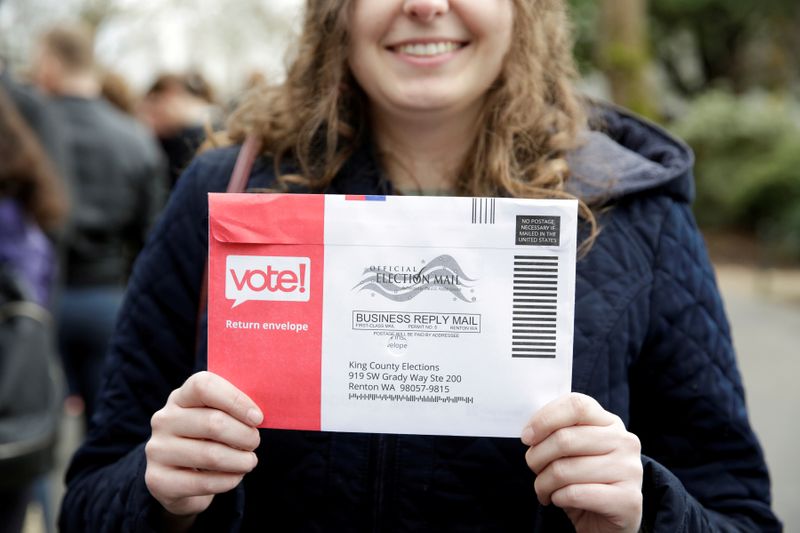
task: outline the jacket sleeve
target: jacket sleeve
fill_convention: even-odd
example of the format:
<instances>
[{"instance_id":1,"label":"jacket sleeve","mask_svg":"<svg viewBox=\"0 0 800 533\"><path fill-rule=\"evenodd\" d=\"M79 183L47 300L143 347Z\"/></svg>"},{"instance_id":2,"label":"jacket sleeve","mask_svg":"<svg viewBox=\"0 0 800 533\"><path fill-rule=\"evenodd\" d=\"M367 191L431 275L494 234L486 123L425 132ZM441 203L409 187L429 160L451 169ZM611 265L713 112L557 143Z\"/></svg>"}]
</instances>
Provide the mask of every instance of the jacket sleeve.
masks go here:
<instances>
[{"instance_id":1,"label":"jacket sleeve","mask_svg":"<svg viewBox=\"0 0 800 533\"><path fill-rule=\"evenodd\" d=\"M761 448L749 423L741 378L738 370L728 325L711 265L688 205L672 202L664 219L654 256L652 293L650 298L649 329L640 355L631 368L631 429L642 441L644 472L644 530L671 532L733 531L780 531L782 527L770 508L770 481Z\"/></svg>"},{"instance_id":2,"label":"jacket sleeve","mask_svg":"<svg viewBox=\"0 0 800 533\"><path fill-rule=\"evenodd\" d=\"M92 531L115 532L158 531L161 508L146 488L144 477L146 462L143 448L150 435L150 417L166 403L168 395L193 373L204 366L204 360L198 363L194 351L197 335L197 315L199 292L207 253L207 183L201 159L187 170L136 264L106 361L102 392L85 441L74 456L66 477L67 489L59 518L61 531L66 533ZM242 494L237 490L215 498L210 508L198 518L198 529L235 531L235 512Z\"/></svg>"}]
</instances>

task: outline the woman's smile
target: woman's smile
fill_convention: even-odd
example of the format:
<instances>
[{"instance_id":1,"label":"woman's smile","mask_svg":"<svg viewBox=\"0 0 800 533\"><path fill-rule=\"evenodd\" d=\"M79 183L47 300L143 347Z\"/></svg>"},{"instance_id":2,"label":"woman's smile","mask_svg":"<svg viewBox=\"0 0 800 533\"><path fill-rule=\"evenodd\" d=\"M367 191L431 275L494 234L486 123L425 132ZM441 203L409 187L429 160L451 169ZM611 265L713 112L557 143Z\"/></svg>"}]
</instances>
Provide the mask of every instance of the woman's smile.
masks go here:
<instances>
[{"instance_id":1,"label":"woman's smile","mask_svg":"<svg viewBox=\"0 0 800 533\"><path fill-rule=\"evenodd\" d=\"M349 64L354 76L366 93L374 112L395 116L422 111L462 112L467 109L476 109L499 74L509 47L513 22L513 9L510 0L461 0L457 2L435 1L401 2L397 0L366 1L356 0L349 28Z\"/></svg>"},{"instance_id":2,"label":"woman's smile","mask_svg":"<svg viewBox=\"0 0 800 533\"><path fill-rule=\"evenodd\" d=\"M421 39L409 40L398 44L394 44L386 47L389 51L403 56L409 56L414 58L423 57L436 57L451 54L467 46L468 42L458 40L433 38Z\"/></svg>"}]
</instances>

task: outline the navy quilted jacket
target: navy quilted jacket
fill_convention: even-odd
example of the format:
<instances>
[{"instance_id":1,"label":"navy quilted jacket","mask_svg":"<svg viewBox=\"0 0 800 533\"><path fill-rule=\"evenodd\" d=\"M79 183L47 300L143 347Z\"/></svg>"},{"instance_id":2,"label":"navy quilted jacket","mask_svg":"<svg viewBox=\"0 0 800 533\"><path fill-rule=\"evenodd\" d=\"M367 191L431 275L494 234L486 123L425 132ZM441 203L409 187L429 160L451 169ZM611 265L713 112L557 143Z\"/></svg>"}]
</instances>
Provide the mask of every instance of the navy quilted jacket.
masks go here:
<instances>
[{"instance_id":1,"label":"navy quilted jacket","mask_svg":"<svg viewBox=\"0 0 800 533\"><path fill-rule=\"evenodd\" d=\"M642 440L644 471L644 530L664 532L738 531L780 531L780 525L770 509L770 485L762 453L748 421L742 385L715 279L688 205L692 192L691 153L656 128L616 111L608 114L605 134L589 133L586 145L571 156L574 192L611 206L601 214L602 233L589 254L578 263L573 389L592 396L622 419ZM525 446L516 439L463 438L263 431L258 466L236 490L217 497L195 526L206 531L386 531L443 532L572 531L571 524L559 508L538 506L533 486L534 476L524 463ZM87 439L74 458L67 477L68 488L60 521L63 532L158 531L158 504L146 490L144 445L150 434L149 418L186 378L205 366L205 345L194 355L198 301L207 247L207 191L224 191L238 151L229 147L199 157L180 180L169 205L137 263L108 360L104 391ZM368 152L354 156L330 188L331 193L391 193ZM270 163L258 161L248 186L265 187L274 181Z\"/></svg>"}]
</instances>

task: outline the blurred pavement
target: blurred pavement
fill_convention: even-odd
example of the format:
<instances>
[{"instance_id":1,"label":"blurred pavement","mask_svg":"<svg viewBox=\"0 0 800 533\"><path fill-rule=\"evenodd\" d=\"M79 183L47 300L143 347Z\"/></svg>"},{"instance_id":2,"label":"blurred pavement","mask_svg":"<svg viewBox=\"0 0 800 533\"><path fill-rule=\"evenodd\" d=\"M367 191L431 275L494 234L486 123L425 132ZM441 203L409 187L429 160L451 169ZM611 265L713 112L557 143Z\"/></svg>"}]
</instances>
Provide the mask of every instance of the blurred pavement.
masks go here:
<instances>
[{"instance_id":1,"label":"blurred pavement","mask_svg":"<svg viewBox=\"0 0 800 533\"><path fill-rule=\"evenodd\" d=\"M751 422L762 443L772 478L774 509L783 522L787 532L800 531L800 460L796 439L800 439L800 337L800 271L757 269L748 267L718 265L717 270L718 280L726 305L745 386Z\"/></svg>"}]
</instances>

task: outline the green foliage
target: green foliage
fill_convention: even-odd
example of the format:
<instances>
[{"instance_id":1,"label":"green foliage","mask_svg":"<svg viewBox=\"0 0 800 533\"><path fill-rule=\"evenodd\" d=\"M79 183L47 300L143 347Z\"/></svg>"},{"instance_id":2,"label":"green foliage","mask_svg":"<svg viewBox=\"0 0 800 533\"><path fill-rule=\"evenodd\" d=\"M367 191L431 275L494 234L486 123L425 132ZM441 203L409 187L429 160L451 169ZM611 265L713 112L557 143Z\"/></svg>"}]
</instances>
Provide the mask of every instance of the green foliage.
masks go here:
<instances>
[{"instance_id":1,"label":"green foliage","mask_svg":"<svg viewBox=\"0 0 800 533\"><path fill-rule=\"evenodd\" d=\"M743 216L750 220L754 221L756 233L766 241L774 246L781 255L790 255L795 258L800 258L800 135L796 130L793 135L789 135L779 141L772 151L772 157L761 167L753 169L753 175L749 183L739 194L739 203L743 212Z\"/></svg>"},{"instance_id":2,"label":"green foliage","mask_svg":"<svg viewBox=\"0 0 800 533\"><path fill-rule=\"evenodd\" d=\"M673 130L690 144L696 152L697 198L695 210L699 222L707 227L752 231L777 251L800 259L800 109L785 101L762 95L736 97L728 93L716 91L705 94L694 102L683 118L673 125Z\"/></svg>"},{"instance_id":3,"label":"green foliage","mask_svg":"<svg viewBox=\"0 0 800 533\"><path fill-rule=\"evenodd\" d=\"M640 49L634 49L618 42L610 42L603 54L602 62L612 68L630 72L637 72L646 67L649 60L649 56L646 50Z\"/></svg>"},{"instance_id":4,"label":"green foliage","mask_svg":"<svg viewBox=\"0 0 800 533\"><path fill-rule=\"evenodd\" d=\"M800 68L800 40L797 29L800 22L800 3L796 0L648 0L650 50L654 60L669 79L671 88L684 97L693 97L713 87L729 87L741 93L755 87L786 89L799 82L797 73ZM598 21L602 4L596 0L569 0L576 36L575 56L582 72L605 68L595 51L603 48L598 31ZM764 49L771 49L769 60L764 60Z\"/></svg>"},{"instance_id":5,"label":"green foliage","mask_svg":"<svg viewBox=\"0 0 800 533\"><path fill-rule=\"evenodd\" d=\"M765 19L767 10L761 8L777 0L652 0L650 6L653 42L656 55L670 74L673 85L685 95L692 95L710 85L723 83L741 90L744 85L740 65L743 50ZM697 57L701 72L701 80L686 80L680 73L680 66L687 51ZM672 48L671 43L677 34L687 31L693 35L694 50L682 50L676 54Z\"/></svg>"},{"instance_id":6,"label":"green foliage","mask_svg":"<svg viewBox=\"0 0 800 533\"><path fill-rule=\"evenodd\" d=\"M597 59L594 55L596 44L596 23L598 12L598 4L597 0L569 0L570 12L571 19L573 23L575 41L574 54L580 70L584 72L590 71Z\"/></svg>"},{"instance_id":7,"label":"green foliage","mask_svg":"<svg viewBox=\"0 0 800 533\"><path fill-rule=\"evenodd\" d=\"M785 14L797 5L794 0L664 0L651 0L652 10L658 15L673 20L687 20L711 14L715 14L728 20L732 20L741 23L747 23L746 19L755 16L764 15L768 16Z\"/></svg>"}]
</instances>

